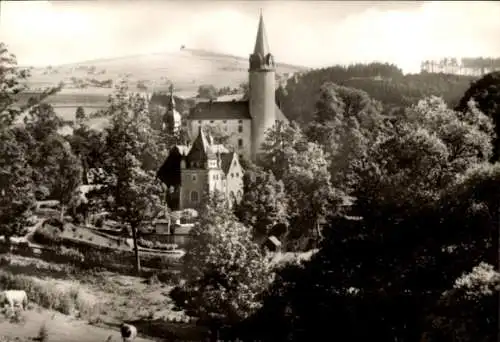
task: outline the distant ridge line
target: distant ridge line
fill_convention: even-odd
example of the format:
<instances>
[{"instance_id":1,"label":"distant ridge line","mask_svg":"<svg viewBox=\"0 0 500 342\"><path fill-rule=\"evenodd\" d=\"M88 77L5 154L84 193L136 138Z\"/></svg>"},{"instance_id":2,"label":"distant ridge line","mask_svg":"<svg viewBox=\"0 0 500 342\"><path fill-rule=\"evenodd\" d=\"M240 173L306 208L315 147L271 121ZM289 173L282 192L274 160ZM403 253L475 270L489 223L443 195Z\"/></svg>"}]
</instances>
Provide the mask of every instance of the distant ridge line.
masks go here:
<instances>
[{"instance_id":1,"label":"distant ridge line","mask_svg":"<svg viewBox=\"0 0 500 342\"><path fill-rule=\"evenodd\" d=\"M196 49L184 48L176 51L167 51L151 53L135 54L114 57L100 58L93 59L76 62L65 63L61 64L48 64L45 66L38 66L33 68L39 69L50 66L55 67L62 67L75 66L84 64L88 64L104 62L114 61L132 58L137 58L150 56L161 55L178 54L184 52L189 52L195 55L203 55L215 57L229 58L233 58L240 61L247 61L247 57L238 56L230 54L217 52L201 49ZM285 63L281 63L277 63L278 66L302 69L305 71L312 68L304 66ZM20 67L27 68L31 66L22 66Z\"/></svg>"}]
</instances>

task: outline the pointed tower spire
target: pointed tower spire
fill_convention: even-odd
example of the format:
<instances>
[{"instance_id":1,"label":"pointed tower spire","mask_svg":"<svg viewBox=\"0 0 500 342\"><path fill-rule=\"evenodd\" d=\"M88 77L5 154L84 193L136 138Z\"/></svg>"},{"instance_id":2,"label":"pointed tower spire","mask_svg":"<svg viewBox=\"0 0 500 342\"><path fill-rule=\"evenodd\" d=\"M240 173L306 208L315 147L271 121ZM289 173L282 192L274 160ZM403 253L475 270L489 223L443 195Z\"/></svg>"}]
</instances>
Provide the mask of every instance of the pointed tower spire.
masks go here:
<instances>
[{"instance_id":1,"label":"pointed tower spire","mask_svg":"<svg viewBox=\"0 0 500 342\"><path fill-rule=\"evenodd\" d=\"M267 37L265 29L263 17L262 13L262 9L260 9L260 15L258 28L255 45L254 50L254 54L259 54L263 57L267 56L270 52L269 46L267 41Z\"/></svg>"},{"instance_id":2,"label":"pointed tower spire","mask_svg":"<svg viewBox=\"0 0 500 342\"><path fill-rule=\"evenodd\" d=\"M257 34L255 44L254 51L250 58L250 70L274 70L274 62L272 54L270 52L262 13L262 9L260 9L260 15Z\"/></svg>"},{"instance_id":3,"label":"pointed tower spire","mask_svg":"<svg viewBox=\"0 0 500 342\"><path fill-rule=\"evenodd\" d=\"M169 93L168 108L166 109L170 110L170 111L175 109L175 102L173 93L174 87L172 83L169 88Z\"/></svg>"}]
</instances>

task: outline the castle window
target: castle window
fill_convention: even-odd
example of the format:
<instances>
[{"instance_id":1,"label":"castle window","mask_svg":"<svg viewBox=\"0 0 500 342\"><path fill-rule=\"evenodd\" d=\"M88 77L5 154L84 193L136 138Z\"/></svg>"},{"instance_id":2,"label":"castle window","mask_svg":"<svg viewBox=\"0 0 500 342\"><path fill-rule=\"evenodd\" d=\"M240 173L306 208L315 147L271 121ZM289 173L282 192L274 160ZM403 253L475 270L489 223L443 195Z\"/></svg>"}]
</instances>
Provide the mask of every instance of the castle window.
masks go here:
<instances>
[{"instance_id":1,"label":"castle window","mask_svg":"<svg viewBox=\"0 0 500 342\"><path fill-rule=\"evenodd\" d=\"M243 120L239 120L238 122L240 125L243 124Z\"/></svg>"},{"instance_id":2,"label":"castle window","mask_svg":"<svg viewBox=\"0 0 500 342\"><path fill-rule=\"evenodd\" d=\"M234 173L231 173L231 178L234 178Z\"/></svg>"},{"instance_id":3,"label":"castle window","mask_svg":"<svg viewBox=\"0 0 500 342\"><path fill-rule=\"evenodd\" d=\"M196 175L192 175L192 181L196 181L197 180Z\"/></svg>"},{"instance_id":4,"label":"castle window","mask_svg":"<svg viewBox=\"0 0 500 342\"><path fill-rule=\"evenodd\" d=\"M198 120L198 124L200 124L201 126L202 121L200 120Z\"/></svg>"},{"instance_id":5,"label":"castle window","mask_svg":"<svg viewBox=\"0 0 500 342\"><path fill-rule=\"evenodd\" d=\"M197 191L191 191L190 197L191 201L191 202L195 203L199 201L199 196Z\"/></svg>"},{"instance_id":6,"label":"castle window","mask_svg":"<svg viewBox=\"0 0 500 342\"><path fill-rule=\"evenodd\" d=\"M236 177L239 177L239 173L236 173Z\"/></svg>"},{"instance_id":7,"label":"castle window","mask_svg":"<svg viewBox=\"0 0 500 342\"><path fill-rule=\"evenodd\" d=\"M238 139L238 147L241 148L243 147L243 139Z\"/></svg>"},{"instance_id":8,"label":"castle window","mask_svg":"<svg viewBox=\"0 0 500 342\"><path fill-rule=\"evenodd\" d=\"M238 190L237 195L238 200L240 200L242 197L242 191L240 190Z\"/></svg>"},{"instance_id":9,"label":"castle window","mask_svg":"<svg viewBox=\"0 0 500 342\"><path fill-rule=\"evenodd\" d=\"M227 122L227 120L223 120L223 123L226 124Z\"/></svg>"},{"instance_id":10,"label":"castle window","mask_svg":"<svg viewBox=\"0 0 500 342\"><path fill-rule=\"evenodd\" d=\"M243 126L241 125L239 125L238 130L239 133L242 133L243 131Z\"/></svg>"},{"instance_id":11,"label":"castle window","mask_svg":"<svg viewBox=\"0 0 500 342\"><path fill-rule=\"evenodd\" d=\"M211 120L210 123L213 124L214 122L214 120Z\"/></svg>"}]
</instances>

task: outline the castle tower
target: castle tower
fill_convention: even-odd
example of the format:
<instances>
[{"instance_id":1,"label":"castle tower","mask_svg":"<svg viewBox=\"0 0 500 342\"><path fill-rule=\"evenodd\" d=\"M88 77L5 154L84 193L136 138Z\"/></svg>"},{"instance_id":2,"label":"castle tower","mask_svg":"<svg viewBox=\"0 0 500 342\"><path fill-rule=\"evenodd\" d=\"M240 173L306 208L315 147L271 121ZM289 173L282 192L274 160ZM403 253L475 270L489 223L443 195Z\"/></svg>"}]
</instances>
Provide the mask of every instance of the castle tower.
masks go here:
<instances>
[{"instance_id":1,"label":"castle tower","mask_svg":"<svg viewBox=\"0 0 500 342\"><path fill-rule=\"evenodd\" d=\"M273 127L276 121L275 88L275 66L274 59L270 51L267 40L262 13L260 15L258 30L253 54L250 55L249 64L249 109L252 120L252 139L251 155L253 160L256 160L257 156L260 151L261 144L264 142L267 130Z\"/></svg>"}]
</instances>

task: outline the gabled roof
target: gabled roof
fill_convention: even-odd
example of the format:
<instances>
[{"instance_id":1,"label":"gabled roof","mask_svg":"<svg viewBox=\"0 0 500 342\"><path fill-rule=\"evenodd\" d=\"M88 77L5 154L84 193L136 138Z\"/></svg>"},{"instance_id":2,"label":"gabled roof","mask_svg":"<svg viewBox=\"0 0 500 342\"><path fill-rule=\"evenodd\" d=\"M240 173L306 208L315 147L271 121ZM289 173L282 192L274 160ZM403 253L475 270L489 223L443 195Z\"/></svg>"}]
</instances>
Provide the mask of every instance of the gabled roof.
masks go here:
<instances>
[{"instance_id":1,"label":"gabled roof","mask_svg":"<svg viewBox=\"0 0 500 342\"><path fill-rule=\"evenodd\" d=\"M201 102L196 105L191 112L188 117L189 120L228 120L251 119L248 101L225 101L221 102L215 101L210 102Z\"/></svg>"},{"instance_id":2,"label":"gabled roof","mask_svg":"<svg viewBox=\"0 0 500 342\"><path fill-rule=\"evenodd\" d=\"M189 152L187 156L188 162L195 161L204 163L207 159L210 152L209 147L209 143L204 131L200 125L198 135L194 141Z\"/></svg>"},{"instance_id":3,"label":"gabled roof","mask_svg":"<svg viewBox=\"0 0 500 342\"><path fill-rule=\"evenodd\" d=\"M227 175L230 169L232 163L236 154L235 152L229 152L231 153L227 153L221 154L221 167L223 172Z\"/></svg>"}]
</instances>

